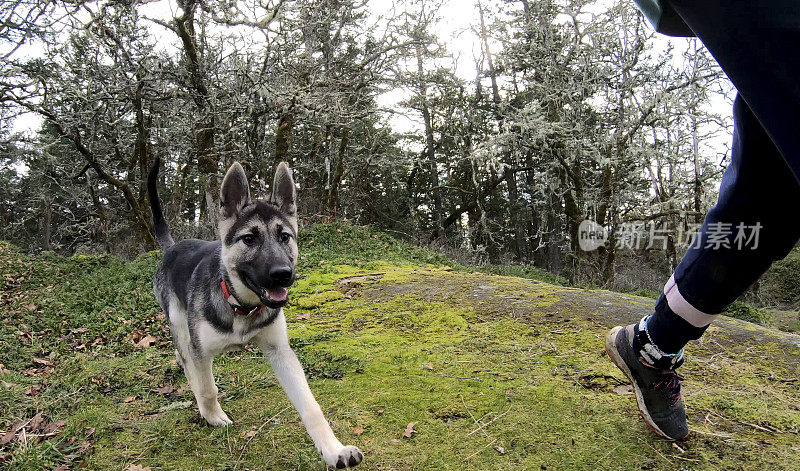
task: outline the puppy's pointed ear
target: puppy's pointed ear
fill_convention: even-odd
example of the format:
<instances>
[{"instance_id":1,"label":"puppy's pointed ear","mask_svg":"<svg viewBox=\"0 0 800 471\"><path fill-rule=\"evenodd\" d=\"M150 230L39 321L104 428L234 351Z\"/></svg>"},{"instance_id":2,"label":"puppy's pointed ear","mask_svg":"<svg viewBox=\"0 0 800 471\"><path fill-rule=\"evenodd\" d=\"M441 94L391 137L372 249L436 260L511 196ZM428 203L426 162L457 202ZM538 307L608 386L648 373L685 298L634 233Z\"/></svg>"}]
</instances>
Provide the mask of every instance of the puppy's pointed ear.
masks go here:
<instances>
[{"instance_id":1,"label":"puppy's pointed ear","mask_svg":"<svg viewBox=\"0 0 800 471\"><path fill-rule=\"evenodd\" d=\"M236 215L246 205L250 203L250 195L247 178L243 168L238 162L234 162L228 170L225 176L220 189L220 205L223 217L230 217Z\"/></svg>"},{"instance_id":2,"label":"puppy's pointed ear","mask_svg":"<svg viewBox=\"0 0 800 471\"><path fill-rule=\"evenodd\" d=\"M296 216L296 190L295 183L292 176L291 170L285 162L281 162L277 167L273 183L271 200L276 207L282 212L288 216L292 217Z\"/></svg>"}]
</instances>

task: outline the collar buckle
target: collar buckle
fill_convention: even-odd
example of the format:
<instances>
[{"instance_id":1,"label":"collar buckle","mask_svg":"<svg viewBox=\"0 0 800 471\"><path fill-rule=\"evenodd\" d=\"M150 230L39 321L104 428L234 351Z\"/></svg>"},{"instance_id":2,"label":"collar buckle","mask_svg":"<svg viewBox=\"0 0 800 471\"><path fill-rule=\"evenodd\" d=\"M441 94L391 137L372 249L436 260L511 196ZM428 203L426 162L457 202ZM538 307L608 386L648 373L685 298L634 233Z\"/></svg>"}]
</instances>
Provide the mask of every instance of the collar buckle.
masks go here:
<instances>
[{"instance_id":1,"label":"collar buckle","mask_svg":"<svg viewBox=\"0 0 800 471\"><path fill-rule=\"evenodd\" d=\"M251 309L248 311L244 310L241 306L238 306L234 305L234 308L237 313L246 317L248 317L252 315L260 313L264 306L265 305L259 305L255 306Z\"/></svg>"},{"instance_id":2,"label":"collar buckle","mask_svg":"<svg viewBox=\"0 0 800 471\"><path fill-rule=\"evenodd\" d=\"M220 285L223 292L225 298L231 306L236 314L246 317L249 317L255 314L259 314L263 310L264 306L263 304L257 305L248 310L247 310L241 306L230 301L231 293L224 278L220 278ZM233 300L236 300L235 296Z\"/></svg>"}]
</instances>

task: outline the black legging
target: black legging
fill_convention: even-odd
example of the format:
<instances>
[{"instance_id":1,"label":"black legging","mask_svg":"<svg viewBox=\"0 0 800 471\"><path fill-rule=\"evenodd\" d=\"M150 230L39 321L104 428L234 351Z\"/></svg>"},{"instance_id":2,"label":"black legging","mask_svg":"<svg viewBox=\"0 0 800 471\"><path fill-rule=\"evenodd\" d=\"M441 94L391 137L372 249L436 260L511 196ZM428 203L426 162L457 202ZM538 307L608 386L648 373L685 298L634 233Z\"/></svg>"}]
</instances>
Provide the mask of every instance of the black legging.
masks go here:
<instances>
[{"instance_id":1,"label":"black legging","mask_svg":"<svg viewBox=\"0 0 800 471\"><path fill-rule=\"evenodd\" d=\"M786 256L800 239L800 90L800 4L795 0L749 1L723 1L669 0L674 9L703 42L740 92L734 104L734 132L731 162L723 176L717 204L710 211L699 233L699 240L687 251L656 305L655 312L647 324L653 340L665 352L676 352L691 339L699 338L712 320L759 278L774 262ZM749 237L756 230L759 241L751 240L746 245L738 238L742 226Z\"/></svg>"}]
</instances>

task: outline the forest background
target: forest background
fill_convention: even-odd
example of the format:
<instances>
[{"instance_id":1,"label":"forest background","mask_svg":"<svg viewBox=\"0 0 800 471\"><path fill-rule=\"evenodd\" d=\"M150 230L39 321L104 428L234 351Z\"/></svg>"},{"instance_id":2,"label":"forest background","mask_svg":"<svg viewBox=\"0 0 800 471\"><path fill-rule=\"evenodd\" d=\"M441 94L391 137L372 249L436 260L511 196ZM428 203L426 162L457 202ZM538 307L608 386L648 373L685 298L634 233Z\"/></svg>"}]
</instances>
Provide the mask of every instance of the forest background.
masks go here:
<instances>
[{"instance_id":1,"label":"forest background","mask_svg":"<svg viewBox=\"0 0 800 471\"><path fill-rule=\"evenodd\" d=\"M269 0L79 1L13 0L0 5L0 237L28 251L107 253L129 258L155 248L145 186L146 175L156 156L165 162L160 193L175 237L214 237L220 175L234 161L243 162L255 194L266 195L276 163L286 160L294 170L303 225L326 221L369 226L415 244L431 247L473 266L513 266L515 271L545 270L570 284L658 292L684 252L691 233L714 203L719 180L729 158L733 88L697 39L658 37L630 0L563 0L480 2L433 0ZM798 306L800 259L796 251L768 292L749 295L763 304ZM581 251L579 228L582 221L593 220L608 232L609 243L592 252Z\"/></svg>"}]
</instances>

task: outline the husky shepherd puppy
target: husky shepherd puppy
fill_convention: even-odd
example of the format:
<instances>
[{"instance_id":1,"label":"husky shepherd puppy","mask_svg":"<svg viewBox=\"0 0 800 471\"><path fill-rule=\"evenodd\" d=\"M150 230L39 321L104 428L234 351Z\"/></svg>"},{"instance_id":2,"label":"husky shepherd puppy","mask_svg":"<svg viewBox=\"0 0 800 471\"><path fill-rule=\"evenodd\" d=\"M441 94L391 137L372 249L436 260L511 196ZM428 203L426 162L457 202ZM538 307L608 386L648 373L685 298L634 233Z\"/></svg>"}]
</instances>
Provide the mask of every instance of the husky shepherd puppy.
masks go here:
<instances>
[{"instance_id":1,"label":"husky shepherd puppy","mask_svg":"<svg viewBox=\"0 0 800 471\"><path fill-rule=\"evenodd\" d=\"M297 410L317 449L330 467L343 468L358 465L362 460L362 454L356 446L344 446L335 436L308 386L302 367L289 345L285 320L282 310L288 299L287 289L295 279L295 265L298 255L297 238L296 189L289 167L283 162L277 168L270 197L262 200L251 199L247 177L238 161L227 171L220 190L219 241L190 239L174 243L163 215L157 192L157 179L160 163L157 158L148 177L148 190L156 238L164 256L154 278L155 296L169 321L175 348L176 359L183 369L197 402L201 416L212 426L224 426L232 423L218 402L218 390L211 372L214 355L252 343L256 344L268 359L282 387Z\"/></svg>"}]
</instances>

